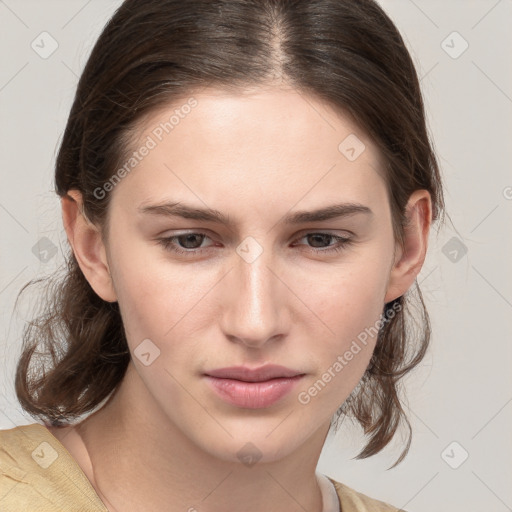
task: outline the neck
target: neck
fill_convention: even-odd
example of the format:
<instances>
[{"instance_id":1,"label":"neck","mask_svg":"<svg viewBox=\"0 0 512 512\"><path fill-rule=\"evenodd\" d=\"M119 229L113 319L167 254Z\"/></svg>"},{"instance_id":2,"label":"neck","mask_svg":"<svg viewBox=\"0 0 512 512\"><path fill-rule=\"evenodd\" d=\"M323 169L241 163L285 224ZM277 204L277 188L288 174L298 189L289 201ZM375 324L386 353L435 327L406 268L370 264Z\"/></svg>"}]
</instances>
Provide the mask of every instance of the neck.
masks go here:
<instances>
[{"instance_id":1,"label":"neck","mask_svg":"<svg viewBox=\"0 0 512 512\"><path fill-rule=\"evenodd\" d=\"M315 473L319 457L329 428L329 423L311 435L305 443L292 453L268 462L259 462L223 460L207 452L196 444L155 404L131 362L121 385L106 404L76 427L87 451L92 472L91 484L111 512L129 512L133 510L221 512L243 508L245 512L275 511L322 512L322 498Z\"/></svg>"}]
</instances>

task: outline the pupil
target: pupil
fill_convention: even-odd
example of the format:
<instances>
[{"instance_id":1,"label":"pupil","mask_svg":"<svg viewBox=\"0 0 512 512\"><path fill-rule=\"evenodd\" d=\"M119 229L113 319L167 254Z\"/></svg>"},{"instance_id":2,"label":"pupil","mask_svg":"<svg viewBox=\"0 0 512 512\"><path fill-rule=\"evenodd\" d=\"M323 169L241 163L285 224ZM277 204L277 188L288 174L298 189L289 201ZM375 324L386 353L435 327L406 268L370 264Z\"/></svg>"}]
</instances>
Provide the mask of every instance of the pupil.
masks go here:
<instances>
[{"instance_id":1,"label":"pupil","mask_svg":"<svg viewBox=\"0 0 512 512\"><path fill-rule=\"evenodd\" d=\"M180 244L185 248L193 249L198 247L199 246L194 246L194 238L198 239L199 238L200 238L199 247L201 244L203 235L191 234L189 234L185 235L179 236ZM192 241L192 246L187 245L191 239ZM183 238L185 239L185 243L183 245L182 242Z\"/></svg>"},{"instance_id":2,"label":"pupil","mask_svg":"<svg viewBox=\"0 0 512 512\"><path fill-rule=\"evenodd\" d=\"M313 239L313 240L317 239L318 242L318 239L323 240L328 246L328 240L330 239L331 235L325 234L314 234L309 236L314 238ZM312 243L313 247L319 247Z\"/></svg>"}]
</instances>

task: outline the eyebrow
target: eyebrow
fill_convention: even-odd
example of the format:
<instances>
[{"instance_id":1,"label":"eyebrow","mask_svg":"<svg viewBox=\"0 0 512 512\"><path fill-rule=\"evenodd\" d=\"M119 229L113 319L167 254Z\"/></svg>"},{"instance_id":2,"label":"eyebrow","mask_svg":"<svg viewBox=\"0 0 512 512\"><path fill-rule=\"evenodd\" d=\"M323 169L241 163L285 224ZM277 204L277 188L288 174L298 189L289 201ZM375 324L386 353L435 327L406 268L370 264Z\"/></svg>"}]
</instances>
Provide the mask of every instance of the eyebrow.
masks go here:
<instances>
[{"instance_id":1,"label":"eyebrow","mask_svg":"<svg viewBox=\"0 0 512 512\"><path fill-rule=\"evenodd\" d=\"M227 226L232 227L234 223L233 219L229 216L217 210L209 208L200 208L194 207L178 202L165 202L167 203L148 205L142 205L138 207L139 213L172 217L178 217L202 221L208 221L222 224ZM340 203L331 205L314 210L308 211L307 210L291 212L284 216L282 223L289 225L293 225L311 222L319 222L333 219L353 216L359 214L364 214L373 216L374 212L367 206L357 203L349 202L351 203Z\"/></svg>"}]
</instances>

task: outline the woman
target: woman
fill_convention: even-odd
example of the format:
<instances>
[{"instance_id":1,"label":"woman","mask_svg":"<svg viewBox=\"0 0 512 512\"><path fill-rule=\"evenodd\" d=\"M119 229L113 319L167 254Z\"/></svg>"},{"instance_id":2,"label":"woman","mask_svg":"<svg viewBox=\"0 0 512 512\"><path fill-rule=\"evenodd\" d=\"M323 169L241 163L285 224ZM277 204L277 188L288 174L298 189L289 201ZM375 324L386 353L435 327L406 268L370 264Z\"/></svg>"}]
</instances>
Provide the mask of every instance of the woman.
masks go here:
<instances>
[{"instance_id":1,"label":"woman","mask_svg":"<svg viewBox=\"0 0 512 512\"><path fill-rule=\"evenodd\" d=\"M370 439L359 457L375 455L390 442L402 421L408 425L398 396L397 381L421 361L429 344L429 320L418 289L422 328L414 334L409 326L411 294L425 257L431 223L441 218L444 206L440 174L426 131L422 98L414 65L395 26L373 0L209 0L125 0L102 32L83 71L57 159L55 181L70 247L66 276L49 288L47 311L27 328L15 386L22 407L43 422L1 431L2 510L187 511L385 511L398 509L362 494L315 471L329 428L344 416L356 419ZM43 345L52 364L44 366ZM30 370L39 361L39 373Z\"/></svg>"}]
</instances>

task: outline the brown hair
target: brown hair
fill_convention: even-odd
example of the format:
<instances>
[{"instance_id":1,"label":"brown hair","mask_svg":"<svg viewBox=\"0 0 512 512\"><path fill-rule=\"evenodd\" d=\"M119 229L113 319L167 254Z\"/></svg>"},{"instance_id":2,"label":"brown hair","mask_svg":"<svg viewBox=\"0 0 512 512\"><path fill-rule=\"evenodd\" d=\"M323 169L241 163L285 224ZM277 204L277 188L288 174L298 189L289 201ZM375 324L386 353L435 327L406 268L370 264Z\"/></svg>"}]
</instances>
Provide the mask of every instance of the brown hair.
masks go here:
<instances>
[{"instance_id":1,"label":"brown hair","mask_svg":"<svg viewBox=\"0 0 512 512\"><path fill-rule=\"evenodd\" d=\"M56 161L55 183L57 195L64 197L71 188L82 192L85 215L105 232L110 194L100 200L95 192L107 182L129 154L131 136L145 116L205 87L240 88L271 84L279 79L302 93L314 95L339 110L348 113L379 148L383 156L394 234L402 245L406 203L412 192L424 188L431 193L433 221L445 214L440 171L428 136L419 81L410 55L395 26L374 0L126 0L109 21L94 47L81 76ZM34 417L42 417L56 426L93 410L120 384L130 359L118 303L104 302L89 286L71 250L66 255L66 269L62 276L51 276L41 314L25 328L23 351L16 370L15 389L22 407ZM389 443L403 420L409 429L408 443L395 465L405 457L411 443L411 428L399 399L398 381L424 358L430 339L430 321L416 281L417 299L413 301L408 292L384 307L385 324L381 327L372 359L361 382L335 416L351 417L359 422L370 439L357 458L373 456ZM34 373L29 371L33 359L40 364ZM416 305L420 313L418 320L410 309Z\"/></svg>"}]
</instances>

